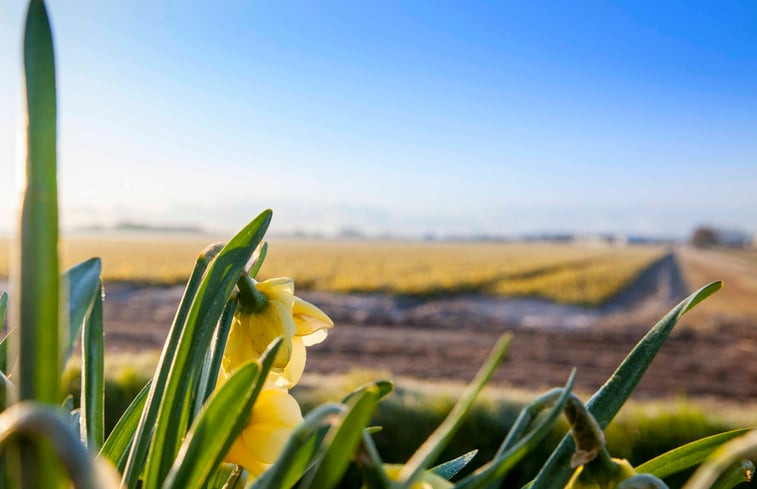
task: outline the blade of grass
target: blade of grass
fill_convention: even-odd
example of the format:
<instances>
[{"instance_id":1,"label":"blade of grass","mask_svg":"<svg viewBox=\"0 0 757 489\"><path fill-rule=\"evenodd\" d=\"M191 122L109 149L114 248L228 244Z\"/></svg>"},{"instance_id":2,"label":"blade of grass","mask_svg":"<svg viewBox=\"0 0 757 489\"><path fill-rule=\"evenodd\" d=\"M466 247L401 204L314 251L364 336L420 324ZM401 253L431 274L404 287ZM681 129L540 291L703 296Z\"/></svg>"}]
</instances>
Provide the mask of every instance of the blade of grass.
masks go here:
<instances>
[{"instance_id":1,"label":"blade of grass","mask_svg":"<svg viewBox=\"0 0 757 489\"><path fill-rule=\"evenodd\" d=\"M746 434L751 429L739 429L703 438L671 450L642 464L635 468L637 473L648 473L662 479L669 477L669 476L700 464L720 446L730 440Z\"/></svg>"},{"instance_id":2,"label":"blade of grass","mask_svg":"<svg viewBox=\"0 0 757 489\"><path fill-rule=\"evenodd\" d=\"M82 348L80 418L80 432L82 440L91 452L96 453L103 444L104 434L104 354L102 285L97 288L91 311L84 323L81 342Z\"/></svg>"},{"instance_id":3,"label":"blade of grass","mask_svg":"<svg viewBox=\"0 0 757 489\"><path fill-rule=\"evenodd\" d=\"M587 404L590 413L595 417L601 428L605 429L631 394L679 319L694 306L714 293L722 287L722 282L713 282L695 292L681 302L663 317L636 345L604 385L597 391ZM572 473L569 462L576 446L570 434L565 436L529 487L533 489L563 488Z\"/></svg>"},{"instance_id":4,"label":"blade of grass","mask_svg":"<svg viewBox=\"0 0 757 489\"><path fill-rule=\"evenodd\" d=\"M200 253L186 286L176 315L170 330L148 392L143 410L134 434L134 439L124 467L122 485L129 488L134 488L143 469L160 403L162 397L172 361L190 308L205 272L210 262L223 247L219 243L208 247Z\"/></svg>"},{"instance_id":5,"label":"blade of grass","mask_svg":"<svg viewBox=\"0 0 757 489\"><path fill-rule=\"evenodd\" d=\"M492 486L505 477L508 472L546 437L557 421L571 397L576 373L574 369L560 395L544 420L533 429L524 437L519 440L503 453L456 484L456 489L482 489Z\"/></svg>"},{"instance_id":6,"label":"blade of grass","mask_svg":"<svg viewBox=\"0 0 757 489\"><path fill-rule=\"evenodd\" d=\"M111 432L100 450L98 456L108 460L116 466L121 472L126 462L126 458L143 410L146 402L152 380L150 380L140 391L127 408Z\"/></svg>"},{"instance_id":7,"label":"blade of grass","mask_svg":"<svg viewBox=\"0 0 757 489\"><path fill-rule=\"evenodd\" d=\"M486 361L477 374L473 381L467 388L444 421L429 437L423 444L411 457L399 474L399 489L409 489L426 467L433 463L447 445L461 425L463 420L468 413L478 395L504 357L508 350L513 335L505 334L498 341Z\"/></svg>"},{"instance_id":8,"label":"blade of grass","mask_svg":"<svg viewBox=\"0 0 757 489\"><path fill-rule=\"evenodd\" d=\"M213 331L229 299L253 252L263 238L271 219L271 210L265 210L241 231L227 244L210 264L201 282L191 306L167 378L154 429L153 438L145 465L144 481L146 489L159 487L171 468L184 434L176 424L182 419L182 409L190 409L191 405L182 406L186 391L196 381L193 373L197 372L209 347Z\"/></svg>"},{"instance_id":9,"label":"blade of grass","mask_svg":"<svg viewBox=\"0 0 757 489\"><path fill-rule=\"evenodd\" d=\"M100 281L101 271L101 260L97 258L91 258L72 267L63 274L63 282L66 286L68 301L69 327L67 335L62 341L61 366L65 365L73 350L74 345L79 336L84 323L94 304L96 295L102 293Z\"/></svg>"}]
</instances>

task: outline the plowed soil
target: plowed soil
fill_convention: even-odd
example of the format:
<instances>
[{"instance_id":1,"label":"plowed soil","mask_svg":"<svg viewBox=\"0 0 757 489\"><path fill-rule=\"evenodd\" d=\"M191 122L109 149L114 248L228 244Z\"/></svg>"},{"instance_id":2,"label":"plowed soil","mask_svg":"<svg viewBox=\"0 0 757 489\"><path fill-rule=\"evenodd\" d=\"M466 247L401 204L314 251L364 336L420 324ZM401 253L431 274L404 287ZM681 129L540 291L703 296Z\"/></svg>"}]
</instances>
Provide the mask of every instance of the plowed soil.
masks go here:
<instances>
[{"instance_id":1,"label":"plowed soil","mask_svg":"<svg viewBox=\"0 0 757 489\"><path fill-rule=\"evenodd\" d=\"M691 249L672 253L642 274L638 280L606 306L591 310L530 299L503 299L475 296L418 299L314 293L301 294L331 314L337 324L326 342L309 349L308 371L327 373L349 371L355 368L389 371L396 375L433 379L471 380L496 340L506 330L515 334L507 359L494 377L494 383L530 389L563 385L572 367L578 368L577 387L586 393L599 387L638 340L675 303L703 283L689 284L686 279L721 278L739 284L748 283L755 267L750 264L741 267L737 258L719 254L711 256ZM642 397L693 396L713 396L735 400L757 400L757 315L752 311L757 298L748 284L727 297L739 304L731 308L721 304L690 318L684 318L665 344L635 394ZM128 284L106 285L106 344L110 351L130 351L161 348L182 293L182 287L139 287Z\"/></svg>"}]
</instances>

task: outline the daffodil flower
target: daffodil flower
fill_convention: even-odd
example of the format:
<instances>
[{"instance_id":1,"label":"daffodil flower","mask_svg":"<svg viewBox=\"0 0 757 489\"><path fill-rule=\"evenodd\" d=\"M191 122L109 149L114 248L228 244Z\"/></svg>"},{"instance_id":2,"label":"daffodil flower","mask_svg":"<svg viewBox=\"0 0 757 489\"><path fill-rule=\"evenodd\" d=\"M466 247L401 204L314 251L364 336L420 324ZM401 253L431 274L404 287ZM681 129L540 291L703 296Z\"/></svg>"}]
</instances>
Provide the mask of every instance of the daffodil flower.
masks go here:
<instances>
[{"instance_id":1,"label":"daffodil flower","mask_svg":"<svg viewBox=\"0 0 757 489\"><path fill-rule=\"evenodd\" d=\"M222 367L226 375L230 374L235 368L252 359L259 358L271 342L278 337L283 337L283 342L274 360L271 371L271 380L277 387L290 388L298 382L303 373L306 359L306 347L323 342L333 324L329 317L313 304L294 296L294 282L288 278L275 278L254 284L258 300L252 304L244 304L244 297L240 298L242 302L235 313L223 358Z\"/></svg>"},{"instance_id":2,"label":"daffodil flower","mask_svg":"<svg viewBox=\"0 0 757 489\"><path fill-rule=\"evenodd\" d=\"M274 463L283 450L293 430L303 420L298 402L285 389L275 388L264 388L260 393L253 407L248 424L234 442L226 456L225 461L239 465L245 468L253 478L257 478L269 467Z\"/></svg>"}]
</instances>

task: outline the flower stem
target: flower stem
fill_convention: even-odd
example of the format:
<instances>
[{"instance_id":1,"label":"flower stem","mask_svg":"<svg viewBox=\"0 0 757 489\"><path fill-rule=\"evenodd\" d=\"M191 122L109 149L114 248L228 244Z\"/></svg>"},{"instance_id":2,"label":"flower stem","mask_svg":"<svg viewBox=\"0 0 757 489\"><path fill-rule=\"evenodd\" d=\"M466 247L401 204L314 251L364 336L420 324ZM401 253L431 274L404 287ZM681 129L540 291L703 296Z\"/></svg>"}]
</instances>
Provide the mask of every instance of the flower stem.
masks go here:
<instances>
[{"instance_id":1,"label":"flower stem","mask_svg":"<svg viewBox=\"0 0 757 489\"><path fill-rule=\"evenodd\" d=\"M237 286L239 290L240 306L242 308L247 312L258 312L263 310L268 304L268 300L265 295L258 291L255 285L256 281L247 274L243 274L237 282Z\"/></svg>"}]
</instances>

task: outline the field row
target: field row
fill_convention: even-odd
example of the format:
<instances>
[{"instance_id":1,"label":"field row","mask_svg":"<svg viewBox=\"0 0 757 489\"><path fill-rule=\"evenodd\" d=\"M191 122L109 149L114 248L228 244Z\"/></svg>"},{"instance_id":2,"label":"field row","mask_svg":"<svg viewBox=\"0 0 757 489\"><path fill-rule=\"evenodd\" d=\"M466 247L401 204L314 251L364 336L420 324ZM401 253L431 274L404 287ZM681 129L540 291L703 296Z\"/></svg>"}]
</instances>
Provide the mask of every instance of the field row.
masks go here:
<instances>
[{"instance_id":1,"label":"field row","mask_svg":"<svg viewBox=\"0 0 757 489\"><path fill-rule=\"evenodd\" d=\"M384 242L366 241L344 242L324 241L275 241L270 244L268 257L259 277L289 276L295 279L298 288L340 292L376 292L417 296L474 292L506 296L535 296L566 303L598 305L619 292L641 272L664 254L660 247L593 247L559 244ZM105 280L157 283L179 283L186 279L196 256L209 242L196 239L130 239L69 239L62 244L62 260L67 266L92 256L102 256ZM7 242L0 242L0 257L7 257ZM7 274L7 261L0 261L0 274Z\"/></svg>"}]
</instances>

